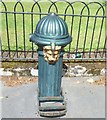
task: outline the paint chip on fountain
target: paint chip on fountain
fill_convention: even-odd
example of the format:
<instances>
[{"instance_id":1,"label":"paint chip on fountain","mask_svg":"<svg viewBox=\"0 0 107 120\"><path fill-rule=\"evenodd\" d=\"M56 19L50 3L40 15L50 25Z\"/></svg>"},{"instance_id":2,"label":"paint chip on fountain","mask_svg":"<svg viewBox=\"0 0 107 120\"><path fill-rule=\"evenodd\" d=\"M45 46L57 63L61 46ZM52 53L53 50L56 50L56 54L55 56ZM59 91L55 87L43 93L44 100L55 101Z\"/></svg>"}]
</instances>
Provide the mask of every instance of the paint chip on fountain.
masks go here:
<instances>
[{"instance_id":1,"label":"paint chip on fountain","mask_svg":"<svg viewBox=\"0 0 107 120\"><path fill-rule=\"evenodd\" d=\"M36 69L32 68L31 71L31 75L34 76L38 76L38 69Z\"/></svg>"}]
</instances>

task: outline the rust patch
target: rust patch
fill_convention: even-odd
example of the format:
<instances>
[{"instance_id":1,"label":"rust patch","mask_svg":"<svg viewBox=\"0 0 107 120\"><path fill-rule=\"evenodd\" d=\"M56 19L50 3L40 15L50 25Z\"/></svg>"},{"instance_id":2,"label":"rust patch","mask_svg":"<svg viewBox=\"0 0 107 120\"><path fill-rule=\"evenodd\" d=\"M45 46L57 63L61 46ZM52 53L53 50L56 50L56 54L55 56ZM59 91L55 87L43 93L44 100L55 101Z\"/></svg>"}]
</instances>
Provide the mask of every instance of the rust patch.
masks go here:
<instances>
[{"instance_id":1,"label":"rust patch","mask_svg":"<svg viewBox=\"0 0 107 120\"><path fill-rule=\"evenodd\" d=\"M3 81L4 85L11 87L19 86L24 84L33 83L37 82L38 78L39 77L25 76L2 76L1 78L0 76L0 81Z\"/></svg>"}]
</instances>

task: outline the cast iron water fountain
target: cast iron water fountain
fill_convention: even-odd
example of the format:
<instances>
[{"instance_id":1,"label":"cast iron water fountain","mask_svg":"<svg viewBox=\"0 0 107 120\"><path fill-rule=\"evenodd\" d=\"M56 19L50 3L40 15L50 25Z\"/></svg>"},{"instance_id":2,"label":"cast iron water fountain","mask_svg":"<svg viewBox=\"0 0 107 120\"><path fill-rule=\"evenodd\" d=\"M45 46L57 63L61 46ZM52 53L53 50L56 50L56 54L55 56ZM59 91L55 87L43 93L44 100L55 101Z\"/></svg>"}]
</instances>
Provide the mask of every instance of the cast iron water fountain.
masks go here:
<instances>
[{"instance_id":1,"label":"cast iron water fountain","mask_svg":"<svg viewBox=\"0 0 107 120\"><path fill-rule=\"evenodd\" d=\"M64 47L71 42L71 35L70 37L68 33L68 29L67 25L64 20L54 13L50 13L50 14L42 18L38 23L36 27L36 29L33 35L30 36L30 41L38 45L38 58L39 64L38 77L38 96L39 108L39 112L41 116L46 116L50 117L61 116L66 114L66 107L63 94L61 87L62 73L63 57L64 51Z\"/></svg>"}]
</instances>

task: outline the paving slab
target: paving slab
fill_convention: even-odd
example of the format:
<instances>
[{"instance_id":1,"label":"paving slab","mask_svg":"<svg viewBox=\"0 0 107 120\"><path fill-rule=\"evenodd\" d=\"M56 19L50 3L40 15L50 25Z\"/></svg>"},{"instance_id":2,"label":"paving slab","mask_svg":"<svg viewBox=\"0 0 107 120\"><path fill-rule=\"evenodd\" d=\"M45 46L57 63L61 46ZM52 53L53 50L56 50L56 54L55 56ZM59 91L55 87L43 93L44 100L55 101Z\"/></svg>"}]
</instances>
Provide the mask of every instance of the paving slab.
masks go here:
<instances>
[{"instance_id":1,"label":"paving slab","mask_svg":"<svg viewBox=\"0 0 107 120\"><path fill-rule=\"evenodd\" d=\"M63 77L62 80L62 84L63 92L67 106L67 112L65 116L61 117L62 118L105 118L105 86L103 85L91 84L86 80L90 78L91 77ZM37 90L37 81L36 81L33 83L23 84L19 86L10 87L6 86L5 86L3 82L0 82L1 84L2 96L0 97L0 101L2 104L2 118L41 118L38 113L38 109ZM96 76L92 78L95 79L99 79L99 76Z\"/></svg>"}]
</instances>

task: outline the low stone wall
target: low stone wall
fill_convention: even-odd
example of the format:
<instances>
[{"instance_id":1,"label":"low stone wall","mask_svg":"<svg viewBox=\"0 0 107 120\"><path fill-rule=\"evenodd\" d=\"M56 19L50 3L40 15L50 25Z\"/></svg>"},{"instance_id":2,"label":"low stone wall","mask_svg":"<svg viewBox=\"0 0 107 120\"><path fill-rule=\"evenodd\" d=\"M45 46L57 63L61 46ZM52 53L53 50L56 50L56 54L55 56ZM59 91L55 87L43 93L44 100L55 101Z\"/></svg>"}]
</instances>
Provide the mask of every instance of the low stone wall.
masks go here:
<instances>
[{"instance_id":1,"label":"low stone wall","mask_svg":"<svg viewBox=\"0 0 107 120\"><path fill-rule=\"evenodd\" d=\"M0 70L0 79L6 86L13 87L25 84L32 83L36 82L38 79L38 64L36 63L18 63L8 63L4 62L1 67ZM63 77L71 77L71 80L74 77L80 78L82 77L86 77L86 82L90 83L91 84L103 85L105 86L106 84L105 77L107 70L105 67L105 63L101 63L101 62L99 63L64 63L63 66ZM81 81L77 81L77 85L79 82Z\"/></svg>"},{"instance_id":2,"label":"low stone wall","mask_svg":"<svg viewBox=\"0 0 107 120\"><path fill-rule=\"evenodd\" d=\"M79 62L81 63L77 62L79 63L63 63L63 76L70 77L74 76L72 77L82 76L82 77L86 76L90 76L103 75L104 76L107 71L106 67L105 69L105 64L104 62L100 62L92 63L94 62L89 63ZM16 63L12 62L14 63L9 63L3 62L1 65L0 72L0 76L38 76L38 65L37 61L36 63L28 63L30 62L22 63L24 62L20 63L21 62Z\"/></svg>"}]
</instances>

